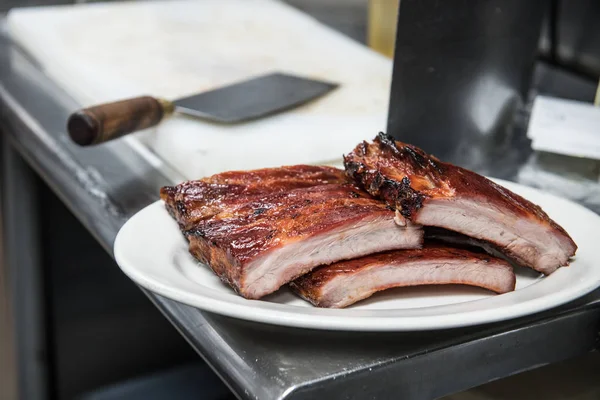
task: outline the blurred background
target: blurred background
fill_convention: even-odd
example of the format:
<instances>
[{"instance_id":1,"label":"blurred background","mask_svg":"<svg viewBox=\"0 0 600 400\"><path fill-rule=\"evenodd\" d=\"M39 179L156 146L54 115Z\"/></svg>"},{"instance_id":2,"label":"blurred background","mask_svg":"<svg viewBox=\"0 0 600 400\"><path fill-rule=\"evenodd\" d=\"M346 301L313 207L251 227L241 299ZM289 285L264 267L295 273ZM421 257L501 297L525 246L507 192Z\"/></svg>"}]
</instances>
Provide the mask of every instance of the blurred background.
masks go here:
<instances>
[{"instance_id":1,"label":"blurred background","mask_svg":"<svg viewBox=\"0 0 600 400\"><path fill-rule=\"evenodd\" d=\"M44 289L44 328L47 353L37 355L47 367L50 398L101 400L121 398L143 399L182 398L231 399L227 389L155 307L117 268L107 268L113 261L41 179L35 178L36 184L30 189L41 199L39 237L43 249L36 256L43 260L44 272L36 284ZM539 3L544 15L537 47L533 90L592 104L596 96L600 74L600 0L553 0ZM584 357L528 372L449 397L454 400L534 399L600 400L600 359L596 353ZM396 0L284 0L289 4L389 58L393 57L398 7ZM5 268L0 268L0 400L16 399L15 338L12 329L14 318ZM535 162L559 158L571 173L598 182L598 162L545 154ZM10 8L73 3L68 1L0 0L0 12L6 13ZM2 190L13 190L15 184L4 180ZM585 198L597 206L600 198ZM170 388L178 388L178 396L173 396ZM121 327L118 331L109 328L116 323ZM10 245L10 239L3 238L4 246ZM85 254L86 266L80 263Z\"/></svg>"},{"instance_id":2,"label":"blurred background","mask_svg":"<svg viewBox=\"0 0 600 400\"><path fill-rule=\"evenodd\" d=\"M539 58L591 79L596 79L600 73L600 33L596 27L600 4L594 0L553 0L544 2L543 8L548 8L539 42ZM340 31L361 43L366 43L374 49L387 56L392 57L395 32L396 16L399 0L281 0L310 14L322 22ZM50 1L28 0L1 0L0 11L5 12L14 7L22 7L59 4L92 3L96 1Z\"/></svg>"}]
</instances>

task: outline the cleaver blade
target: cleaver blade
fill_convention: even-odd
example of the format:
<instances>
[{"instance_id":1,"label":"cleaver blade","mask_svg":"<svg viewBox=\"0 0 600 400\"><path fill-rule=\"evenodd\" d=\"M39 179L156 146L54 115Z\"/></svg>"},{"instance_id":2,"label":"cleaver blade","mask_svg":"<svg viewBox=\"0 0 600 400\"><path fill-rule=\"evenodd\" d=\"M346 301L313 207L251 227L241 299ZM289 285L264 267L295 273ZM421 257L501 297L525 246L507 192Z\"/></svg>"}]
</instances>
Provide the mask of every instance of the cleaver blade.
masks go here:
<instances>
[{"instance_id":1,"label":"cleaver blade","mask_svg":"<svg viewBox=\"0 0 600 400\"><path fill-rule=\"evenodd\" d=\"M338 86L337 84L280 73L273 73L245 81L180 99L174 101L175 111L211 121L222 123L238 123L260 118L297 107L325 94Z\"/></svg>"},{"instance_id":2,"label":"cleaver blade","mask_svg":"<svg viewBox=\"0 0 600 400\"><path fill-rule=\"evenodd\" d=\"M99 144L128 134L155 126L168 116L176 112L214 123L231 124L241 123L271 115L297 107L323 95L338 87L336 83L322 81L281 73L272 73L172 101L150 96L145 96L99 105L76 111L68 118L67 131L74 142L82 146Z\"/></svg>"}]
</instances>

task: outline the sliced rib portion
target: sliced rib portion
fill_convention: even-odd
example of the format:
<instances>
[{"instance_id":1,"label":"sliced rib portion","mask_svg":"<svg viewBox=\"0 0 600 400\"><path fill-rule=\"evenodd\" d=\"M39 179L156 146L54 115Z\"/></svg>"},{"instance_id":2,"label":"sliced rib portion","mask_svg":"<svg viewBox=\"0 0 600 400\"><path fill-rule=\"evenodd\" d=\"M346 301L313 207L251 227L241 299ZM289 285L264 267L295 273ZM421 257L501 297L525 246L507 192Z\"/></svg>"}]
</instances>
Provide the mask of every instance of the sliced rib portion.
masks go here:
<instances>
[{"instance_id":1,"label":"sliced rib portion","mask_svg":"<svg viewBox=\"0 0 600 400\"><path fill-rule=\"evenodd\" d=\"M402 216L420 225L440 227L461 233L477 239L488 241L512 259L523 265L546 274L554 272L558 267L568 265L570 257L575 254L577 247L565 230L548 217L541 208L518 195L476 173L438 160L416 147L395 140L381 133L372 143L363 142L344 158L347 174L371 194L384 200L387 204L396 208Z\"/></svg>"},{"instance_id":2,"label":"sliced rib portion","mask_svg":"<svg viewBox=\"0 0 600 400\"><path fill-rule=\"evenodd\" d=\"M433 244L420 249L387 252L341 262L318 268L290 283L290 287L302 297L316 306L332 308L342 308L369 297L375 293L389 288L422 285L461 284L481 287L499 293L514 291L516 279L510 264L503 260L471 251Z\"/></svg>"},{"instance_id":3,"label":"sliced rib portion","mask_svg":"<svg viewBox=\"0 0 600 400\"><path fill-rule=\"evenodd\" d=\"M256 171L238 172L233 184L222 177L231 177L229 173L199 181L184 183L178 187L162 189L162 195L168 208L177 220L190 243L190 251L195 257L209 265L217 275L244 297L257 299L276 290L283 285L317 266L391 249L418 248L422 243L422 229L397 219L393 211L348 181L341 170L323 167L309 167L311 178L305 180L298 177L305 172L304 167L296 167L283 172L279 169L258 171L266 185L261 184Z\"/></svg>"}]
</instances>

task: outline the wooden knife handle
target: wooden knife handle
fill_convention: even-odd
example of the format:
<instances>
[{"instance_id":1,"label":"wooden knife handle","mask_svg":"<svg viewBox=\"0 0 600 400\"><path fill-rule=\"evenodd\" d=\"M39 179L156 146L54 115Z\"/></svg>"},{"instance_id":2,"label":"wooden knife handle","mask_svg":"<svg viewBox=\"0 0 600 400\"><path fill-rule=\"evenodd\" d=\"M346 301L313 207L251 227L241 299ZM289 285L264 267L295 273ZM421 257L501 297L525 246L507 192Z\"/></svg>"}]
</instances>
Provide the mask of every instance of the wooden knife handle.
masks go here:
<instances>
[{"instance_id":1,"label":"wooden knife handle","mask_svg":"<svg viewBox=\"0 0 600 400\"><path fill-rule=\"evenodd\" d=\"M98 144L121 137L125 135L157 125L166 115L172 113L174 108L173 104L168 101L147 96L134 98L95 106L77 111L69 117L67 125L68 133L74 142L82 146L86 146Z\"/></svg>"}]
</instances>

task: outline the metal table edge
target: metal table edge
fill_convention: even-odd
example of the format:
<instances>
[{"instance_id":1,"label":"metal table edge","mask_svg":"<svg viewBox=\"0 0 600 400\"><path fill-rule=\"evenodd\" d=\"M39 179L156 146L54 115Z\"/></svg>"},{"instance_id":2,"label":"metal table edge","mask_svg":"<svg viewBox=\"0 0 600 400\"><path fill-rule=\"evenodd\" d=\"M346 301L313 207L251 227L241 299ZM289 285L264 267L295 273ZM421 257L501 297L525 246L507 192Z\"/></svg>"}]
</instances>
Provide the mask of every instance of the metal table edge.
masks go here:
<instances>
[{"instance_id":1,"label":"metal table edge","mask_svg":"<svg viewBox=\"0 0 600 400\"><path fill-rule=\"evenodd\" d=\"M0 82L0 114L2 118L0 127L8 137L9 141L32 168L52 189L59 198L93 236L109 255L114 258L113 249L114 240L119 229L128 220L124 216L120 218L116 217L112 222L113 229L99 232L97 228L90 220L89 211L93 203L96 207L103 208L102 204L96 204L87 191L78 187L61 182L55 170L52 174L48 168L52 163L56 166L60 165L60 157L51 151L43 155L46 161L41 161L41 150L45 144L50 149L61 145L54 138L50 137L38 123L14 98ZM239 398L258 399L244 387L244 382L232 378L232 374L225 371L202 343L194 340L190 330L182 326L174 315L170 306L181 304L158 295L138 285L141 290L192 346L192 347ZM203 333L208 342L222 341L218 333L211 329L204 329ZM199 319L195 327L211 325L204 317L204 312L200 311L194 316ZM34 138L38 151L33 150L22 142L24 137ZM77 206L77 199L87 198L87 211ZM290 388L284 388L277 398L285 398L284 393ZM134 153L126 143L119 144ZM147 162L144 158L138 155L140 162ZM160 199L157 192L155 201ZM160 170L155 170L156 174L161 174Z\"/></svg>"}]
</instances>

